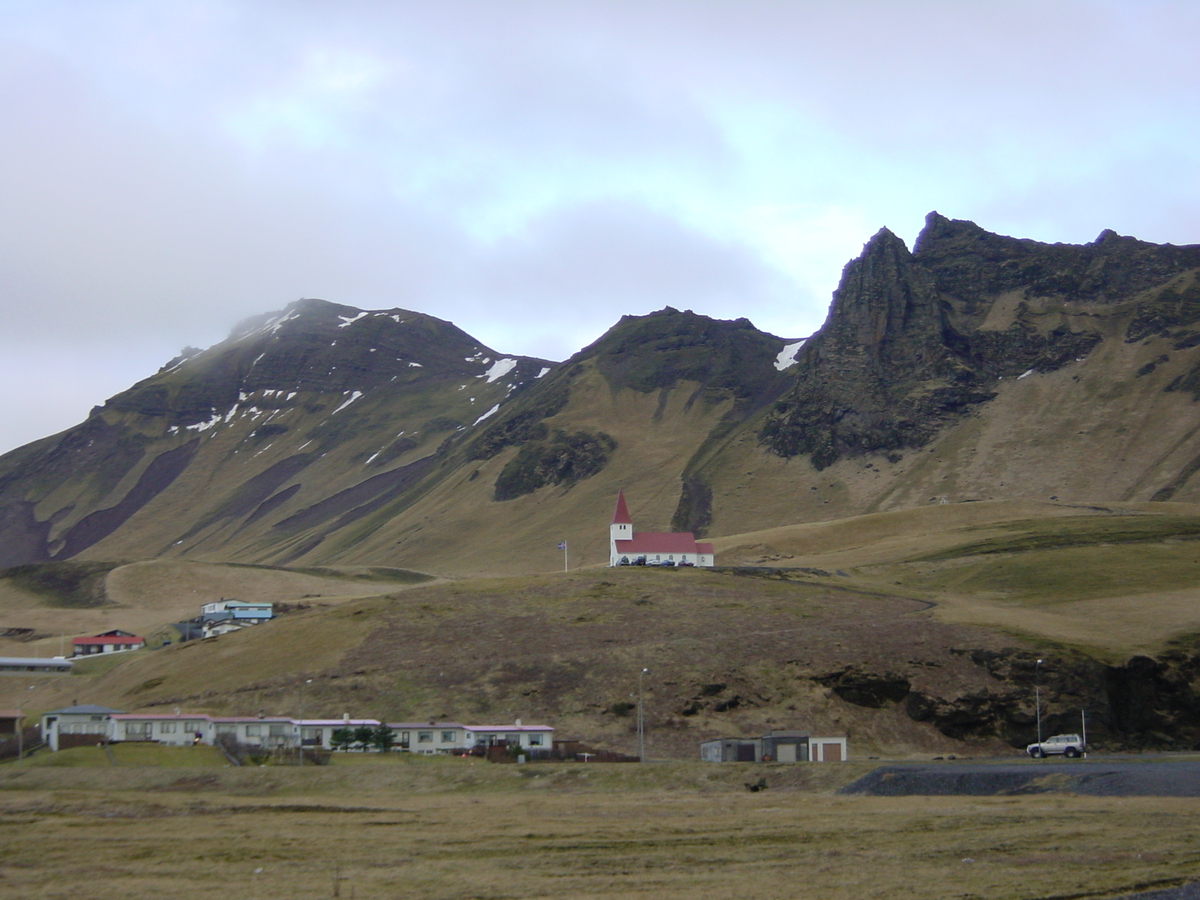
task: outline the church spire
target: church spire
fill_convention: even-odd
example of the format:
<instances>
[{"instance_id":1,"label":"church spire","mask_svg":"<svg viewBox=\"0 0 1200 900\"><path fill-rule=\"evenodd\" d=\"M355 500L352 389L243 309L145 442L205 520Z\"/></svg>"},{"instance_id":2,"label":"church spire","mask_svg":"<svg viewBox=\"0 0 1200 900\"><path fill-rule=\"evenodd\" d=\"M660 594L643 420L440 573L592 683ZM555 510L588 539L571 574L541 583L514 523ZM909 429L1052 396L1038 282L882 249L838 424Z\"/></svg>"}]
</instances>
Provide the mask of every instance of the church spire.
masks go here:
<instances>
[{"instance_id":1,"label":"church spire","mask_svg":"<svg viewBox=\"0 0 1200 900\"><path fill-rule=\"evenodd\" d=\"M632 520L628 511L623 492L623 490L620 490L611 524L616 525L620 524L631 525Z\"/></svg>"},{"instance_id":2,"label":"church spire","mask_svg":"<svg viewBox=\"0 0 1200 900\"><path fill-rule=\"evenodd\" d=\"M618 565L621 555L618 551L617 543L632 540L634 536L631 520L622 489L619 493L610 528L610 565Z\"/></svg>"}]
</instances>

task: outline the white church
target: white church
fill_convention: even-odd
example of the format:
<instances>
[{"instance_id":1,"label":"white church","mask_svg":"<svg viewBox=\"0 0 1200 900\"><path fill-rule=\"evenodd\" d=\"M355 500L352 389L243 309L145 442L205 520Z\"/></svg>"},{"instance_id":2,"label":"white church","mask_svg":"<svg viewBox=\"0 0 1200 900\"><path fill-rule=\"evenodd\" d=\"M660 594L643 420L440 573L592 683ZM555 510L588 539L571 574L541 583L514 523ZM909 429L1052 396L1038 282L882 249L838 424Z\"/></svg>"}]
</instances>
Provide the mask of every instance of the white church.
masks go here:
<instances>
[{"instance_id":1,"label":"white church","mask_svg":"<svg viewBox=\"0 0 1200 900\"><path fill-rule=\"evenodd\" d=\"M676 532L635 532L622 490L620 490L610 528L610 566L637 565L660 566L693 566L712 567L714 563L713 547L710 543L697 542L692 533Z\"/></svg>"}]
</instances>

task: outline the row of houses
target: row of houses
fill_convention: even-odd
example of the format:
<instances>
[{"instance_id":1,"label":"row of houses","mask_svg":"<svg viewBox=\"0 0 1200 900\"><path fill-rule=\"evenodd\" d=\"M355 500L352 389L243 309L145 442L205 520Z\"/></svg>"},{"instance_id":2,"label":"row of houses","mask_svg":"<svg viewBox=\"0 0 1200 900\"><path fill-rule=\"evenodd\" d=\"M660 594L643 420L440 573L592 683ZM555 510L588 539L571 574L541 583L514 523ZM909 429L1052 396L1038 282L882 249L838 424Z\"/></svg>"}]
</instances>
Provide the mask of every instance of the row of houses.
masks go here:
<instances>
[{"instance_id":1,"label":"row of houses","mask_svg":"<svg viewBox=\"0 0 1200 900\"><path fill-rule=\"evenodd\" d=\"M240 716L226 717L176 712L171 714L131 713L96 705L78 705L46 712L41 719L41 737L52 751L104 742L148 741L172 746L213 745L228 739L242 745L267 749L306 748L335 749L335 731L385 725L392 731L396 749L425 755L467 753L478 748L505 746L533 754L553 749L555 728L544 725L525 725L520 721L502 725L477 725L434 721L385 723L370 718L304 719L281 716ZM847 737L816 736L800 731L777 731L753 738L720 738L700 743L700 760L711 762L834 762L847 760Z\"/></svg>"},{"instance_id":2,"label":"row of houses","mask_svg":"<svg viewBox=\"0 0 1200 900\"><path fill-rule=\"evenodd\" d=\"M164 714L130 713L95 705L77 705L44 713L41 720L41 736L52 751L103 742L147 741L176 746L199 744L213 745L225 739L249 746L269 749L307 747L334 750L334 731L385 725L393 732L396 749L428 755L470 752L477 747L506 746L529 751L548 750L552 747L554 730L551 726L522 724L520 720L508 725L467 725L462 723L433 721L385 723L375 719L351 718L347 715L339 719L303 719L279 716L222 717L197 714Z\"/></svg>"},{"instance_id":3,"label":"row of houses","mask_svg":"<svg viewBox=\"0 0 1200 900\"><path fill-rule=\"evenodd\" d=\"M263 601L243 601L224 598L202 605L198 616L194 619L165 626L152 637L152 646L219 636L269 621L275 617L274 603ZM74 657L103 653L121 652L139 649L147 645L147 639L121 630L114 630L93 636L73 638L72 643Z\"/></svg>"}]
</instances>

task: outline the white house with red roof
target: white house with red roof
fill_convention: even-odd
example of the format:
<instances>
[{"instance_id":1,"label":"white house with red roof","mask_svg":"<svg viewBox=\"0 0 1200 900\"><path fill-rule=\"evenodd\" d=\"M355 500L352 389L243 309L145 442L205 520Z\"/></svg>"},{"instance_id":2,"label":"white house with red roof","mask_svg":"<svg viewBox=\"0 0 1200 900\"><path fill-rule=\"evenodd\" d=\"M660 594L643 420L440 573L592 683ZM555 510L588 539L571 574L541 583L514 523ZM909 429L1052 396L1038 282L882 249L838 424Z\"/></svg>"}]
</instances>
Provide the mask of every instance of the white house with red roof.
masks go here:
<instances>
[{"instance_id":1,"label":"white house with red roof","mask_svg":"<svg viewBox=\"0 0 1200 900\"><path fill-rule=\"evenodd\" d=\"M713 549L711 543L697 542L691 532L635 532L622 489L619 493L610 529L610 566L631 565L685 565L710 567L714 565Z\"/></svg>"},{"instance_id":2,"label":"white house with red roof","mask_svg":"<svg viewBox=\"0 0 1200 900\"><path fill-rule=\"evenodd\" d=\"M73 656L77 657L90 655L130 651L140 649L145 645L145 638L122 630L112 630L98 635L85 637L77 637L72 639Z\"/></svg>"}]
</instances>

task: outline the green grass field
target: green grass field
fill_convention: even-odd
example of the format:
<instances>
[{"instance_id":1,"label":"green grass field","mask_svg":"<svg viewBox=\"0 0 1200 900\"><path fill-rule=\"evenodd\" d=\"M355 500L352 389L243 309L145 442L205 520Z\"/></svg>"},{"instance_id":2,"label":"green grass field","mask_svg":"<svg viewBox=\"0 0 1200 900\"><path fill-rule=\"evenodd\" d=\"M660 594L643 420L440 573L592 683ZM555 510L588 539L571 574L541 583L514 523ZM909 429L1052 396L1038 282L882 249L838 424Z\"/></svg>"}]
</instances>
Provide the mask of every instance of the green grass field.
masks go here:
<instances>
[{"instance_id":1,"label":"green grass field","mask_svg":"<svg viewBox=\"0 0 1200 900\"><path fill-rule=\"evenodd\" d=\"M96 747L76 747L55 752L38 751L24 761L8 763L9 766L69 768L145 767L222 767L229 764L217 748L209 746L171 747L148 743L115 743L108 748Z\"/></svg>"},{"instance_id":2,"label":"green grass field","mask_svg":"<svg viewBox=\"0 0 1200 900\"><path fill-rule=\"evenodd\" d=\"M1030 640L1065 644L1108 657L1159 652L1169 643L1200 632L1200 609L1190 599L1200 584L1200 517L1186 504L1111 504L1095 507L999 502L926 507L783 528L727 540L735 560L782 566L803 566L843 574L823 581L933 601L942 621L992 628Z\"/></svg>"}]
</instances>

